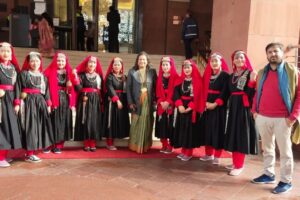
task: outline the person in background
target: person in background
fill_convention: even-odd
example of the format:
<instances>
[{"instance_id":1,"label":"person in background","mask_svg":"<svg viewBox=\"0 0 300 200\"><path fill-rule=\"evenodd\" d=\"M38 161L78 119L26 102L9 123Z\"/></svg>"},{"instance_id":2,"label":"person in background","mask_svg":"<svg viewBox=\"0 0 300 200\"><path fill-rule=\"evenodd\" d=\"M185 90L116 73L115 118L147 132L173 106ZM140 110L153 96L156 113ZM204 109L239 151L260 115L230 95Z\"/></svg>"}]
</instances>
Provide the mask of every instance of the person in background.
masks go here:
<instances>
[{"instance_id":1,"label":"person in background","mask_svg":"<svg viewBox=\"0 0 300 200\"><path fill-rule=\"evenodd\" d=\"M43 57L53 57L54 55L54 39L53 34L54 30L53 25L53 21L49 14L45 12L41 16L41 18L38 24L39 32L39 51Z\"/></svg>"},{"instance_id":2,"label":"person in background","mask_svg":"<svg viewBox=\"0 0 300 200\"><path fill-rule=\"evenodd\" d=\"M31 47L34 48L38 48L39 38L39 31L38 22L39 22L37 17L33 17L32 21L31 22L29 30L30 34L31 42Z\"/></svg>"},{"instance_id":3,"label":"person in background","mask_svg":"<svg viewBox=\"0 0 300 200\"><path fill-rule=\"evenodd\" d=\"M118 11L119 10L116 10L114 6L110 6L109 8L110 12L108 13L107 14L107 19L109 23L108 31L109 33L109 44L108 48L109 52L112 52L119 53L119 44L118 37L119 31L120 15Z\"/></svg>"},{"instance_id":4,"label":"person in background","mask_svg":"<svg viewBox=\"0 0 300 200\"><path fill-rule=\"evenodd\" d=\"M88 31L87 29L85 36L86 34L87 39L86 43L87 51L95 51L94 38L96 29L95 26L94 22L90 21L88 21Z\"/></svg>"},{"instance_id":5,"label":"person in background","mask_svg":"<svg viewBox=\"0 0 300 200\"><path fill-rule=\"evenodd\" d=\"M17 75L20 71L20 69L12 47L9 43L5 42L1 42L0 45L0 167L9 167L12 159L7 157L8 150L13 149L17 149L22 148L21 139L21 132L17 117L14 111L14 106L13 102L15 97L14 85L15 86Z\"/></svg>"},{"instance_id":6,"label":"person in background","mask_svg":"<svg viewBox=\"0 0 300 200\"><path fill-rule=\"evenodd\" d=\"M187 12L183 21L182 25L182 29L181 36L182 40L180 40L184 43L185 51L185 58L187 59L191 59L193 56L192 46L192 42L196 39L198 39L198 34L199 30L198 29L198 25L196 21L192 16L190 11L187 11Z\"/></svg>"},{"instance_id":7,"label":"person in background","mask_svg":"<svg viewBox=\"0 0 300 200\"><path fill-rule=\"evenodd\" d=\"M86 29L84 18L82 12L82 6L79 6L77 11L76 14L77 30L77 50L81 51L85 51L85 47L84 36Z\"/></svg>"}]
</instances>

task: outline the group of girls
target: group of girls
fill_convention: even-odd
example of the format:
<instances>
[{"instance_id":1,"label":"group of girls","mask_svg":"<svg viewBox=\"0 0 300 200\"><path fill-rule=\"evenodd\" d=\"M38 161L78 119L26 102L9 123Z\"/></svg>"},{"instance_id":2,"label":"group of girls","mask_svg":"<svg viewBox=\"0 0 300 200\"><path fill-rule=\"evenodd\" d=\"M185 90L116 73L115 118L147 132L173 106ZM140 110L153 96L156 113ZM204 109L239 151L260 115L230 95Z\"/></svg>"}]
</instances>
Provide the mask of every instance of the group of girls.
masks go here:
<instances>
[{"instance_id":1,"label":"group of girls","mask_svg":"<svg viewBox=\"0 0 300 200\"><path fill-rule=\"evenodd\" d=\"M223 149L232 152L232 165L228 166L230 175L239 175L243 170L245 154L257 154L257 144L254 123L250 110L252 99L255 92L255 82L256 76L246 55L243 51L237 51L232 54L233 72L230 76L226 63L222 56L216 53L212 54L202 77L196 65L192 60L185 60L182 65L181 75L177 74L173 58L167 55L161 59L158 76L155 69L151 67L148 55L144 51L137 55L135 65L128 71L128 78L124 73L124 67L122 59L117 57L112 60L104 77L99 60L93 56L89 56L73 70L70 65L66 54L57 52L47 69L43 73L42 59L39 53L31 52L26 56L22 69L20 69L12 47L9 43L3 42L0 46L0 167L9 166L10 159L6 157L8 150L22 148L26 150L26 161L35 162L41 162L40 158L35 154L36 150L44 149L44 153L61 153L65 141L72 139L84 142L84 151L96 152L96 141L106 137L106 147L110 150L118 150L114 145L114 138L129 138L129 149L141 153L147 152L152 144L152 134L154 122L154 111L156 110L155 136L159 138L162 144L161 153L172 153L173 148L181 148L181 152L177 157L185 162L192 158L194 148L205 146L205 155L199 159L203 161L211 161L215 164L220 164L220 157ZM72 112L76 109L74 138L72 132ZM131 115L131 124L129 118L129 111Z\"/></svg>"}]
</instances>

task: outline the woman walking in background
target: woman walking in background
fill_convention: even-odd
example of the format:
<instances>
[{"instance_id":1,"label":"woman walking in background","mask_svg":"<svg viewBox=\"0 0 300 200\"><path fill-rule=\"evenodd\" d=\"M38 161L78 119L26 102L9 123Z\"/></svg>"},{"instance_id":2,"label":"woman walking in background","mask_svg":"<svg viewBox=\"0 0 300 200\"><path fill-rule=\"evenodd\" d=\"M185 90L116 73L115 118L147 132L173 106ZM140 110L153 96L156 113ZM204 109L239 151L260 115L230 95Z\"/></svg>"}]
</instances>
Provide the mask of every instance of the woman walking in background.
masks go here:
<instances>
[{"instance_id":1,"label":"woman walking in background","mask_svg":"<svg viewBox=\"0 0 300 200\"><path fill-rule=\"evenodd\" d=\"M50 17L48 13L47 14L46 12L41 15L41 19L38 24L39 34L39 51L43 57L52 57L54 54L54 39L53 34L54 30L52 18Z\"/></svg>"},{"instance_id":2,"label":"woman walking in background","mask_svg":"<svg viewBox=\"0 0 300 200\"><path fill-rule=\"evenodd\" d=\"M156 70L150 67L149 55L145 52L140 52L136 59L135 66L130 69L128 73L127 88L127 97L129 106L131 113L131 125L130 130L129 149L138 153L143 153L148 151L152 145L152 134L154 118L153 114L154 110L155 102L155 85L157 77Z\"/></svg>"}]
</instances>

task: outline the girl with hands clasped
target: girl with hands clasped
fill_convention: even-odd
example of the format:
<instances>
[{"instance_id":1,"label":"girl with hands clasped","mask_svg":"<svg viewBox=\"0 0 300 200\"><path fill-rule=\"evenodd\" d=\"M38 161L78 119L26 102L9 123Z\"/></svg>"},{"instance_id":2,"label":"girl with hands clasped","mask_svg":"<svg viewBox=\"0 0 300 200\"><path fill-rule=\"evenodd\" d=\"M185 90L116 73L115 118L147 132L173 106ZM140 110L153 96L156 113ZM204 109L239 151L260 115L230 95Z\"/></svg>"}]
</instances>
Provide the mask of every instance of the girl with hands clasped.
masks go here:
<instances>
[{"instance_id":1,"label":"girl with hands clasped","mask_svg":"<svg viewBox=\"0 0 300 200\"><path fill-rule=\"evenodd\" d=\"M180 78L178 78L175 84L175 89L173 98L174 100L176 109L175 109L173 125L174 129L171 145L176 148L182 147L182 151L177 157L183 161L187 161L192 158L193 148L199 147L201 142L199 129L196 122L198 121L200 109L199 105L201 100L201 92L203 88L201 79L200 74L195 63L191 60L185 60L182 66L182 72Z\"/></svg>"},{"instance_id":2,"label":"girl with hands clasped","mask_svg":"<svg viewBox=\"0 0 300 200\"><path fill-rule=\"evenodd\" d=\"M129 129L130 127L128 106L126 92L126 77L124 74L124 69L123 62L121 58L115 57L111 62L106 73L105 80L104 79L105 85L105 89L106 93L105 98L105 115L104 119L105 131L104 136L106 137L107 149L110 150L117 150L113 143L115 138L124 138L129 136Z\"/></svg>"}]
</instances>

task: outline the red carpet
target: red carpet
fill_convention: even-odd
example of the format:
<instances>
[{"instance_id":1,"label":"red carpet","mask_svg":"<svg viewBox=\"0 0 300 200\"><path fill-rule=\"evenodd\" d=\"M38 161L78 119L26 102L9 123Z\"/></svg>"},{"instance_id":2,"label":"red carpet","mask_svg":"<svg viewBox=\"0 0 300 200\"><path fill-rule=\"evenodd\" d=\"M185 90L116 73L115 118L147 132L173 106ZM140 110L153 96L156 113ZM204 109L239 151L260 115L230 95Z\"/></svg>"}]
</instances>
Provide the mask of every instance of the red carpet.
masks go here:
<instances>
[{"instance_id":1,"label":"red carpet","mask_svg":"<svg viewBox=\"0 0 300 200\"><path fill-rule=\"evenodd\" d=\"M159 152L159 147L154 147L150 149L147 153L143 154L138 154L129 150L129 149L124 147L120 148L116 151L110 151L103 147L98 148L96 152L86 152L81 149L83 148L74 147L70 147L62 150L62 154L57 154L51 153L45 154L41 152L37 155L43 159L97 159L106 158L104 159L111 158L174 158L180 153L181 149L175 149L172 154L164 154ZM8 157L15 158L24 158L25 150L14 150L9 152ZM204 148L202 147L194 150L193 157L199 157L204 155ZM222 158L227 158L231 157L231 154L225 151L221 155Z\"/></svg>"}]
</instances>

